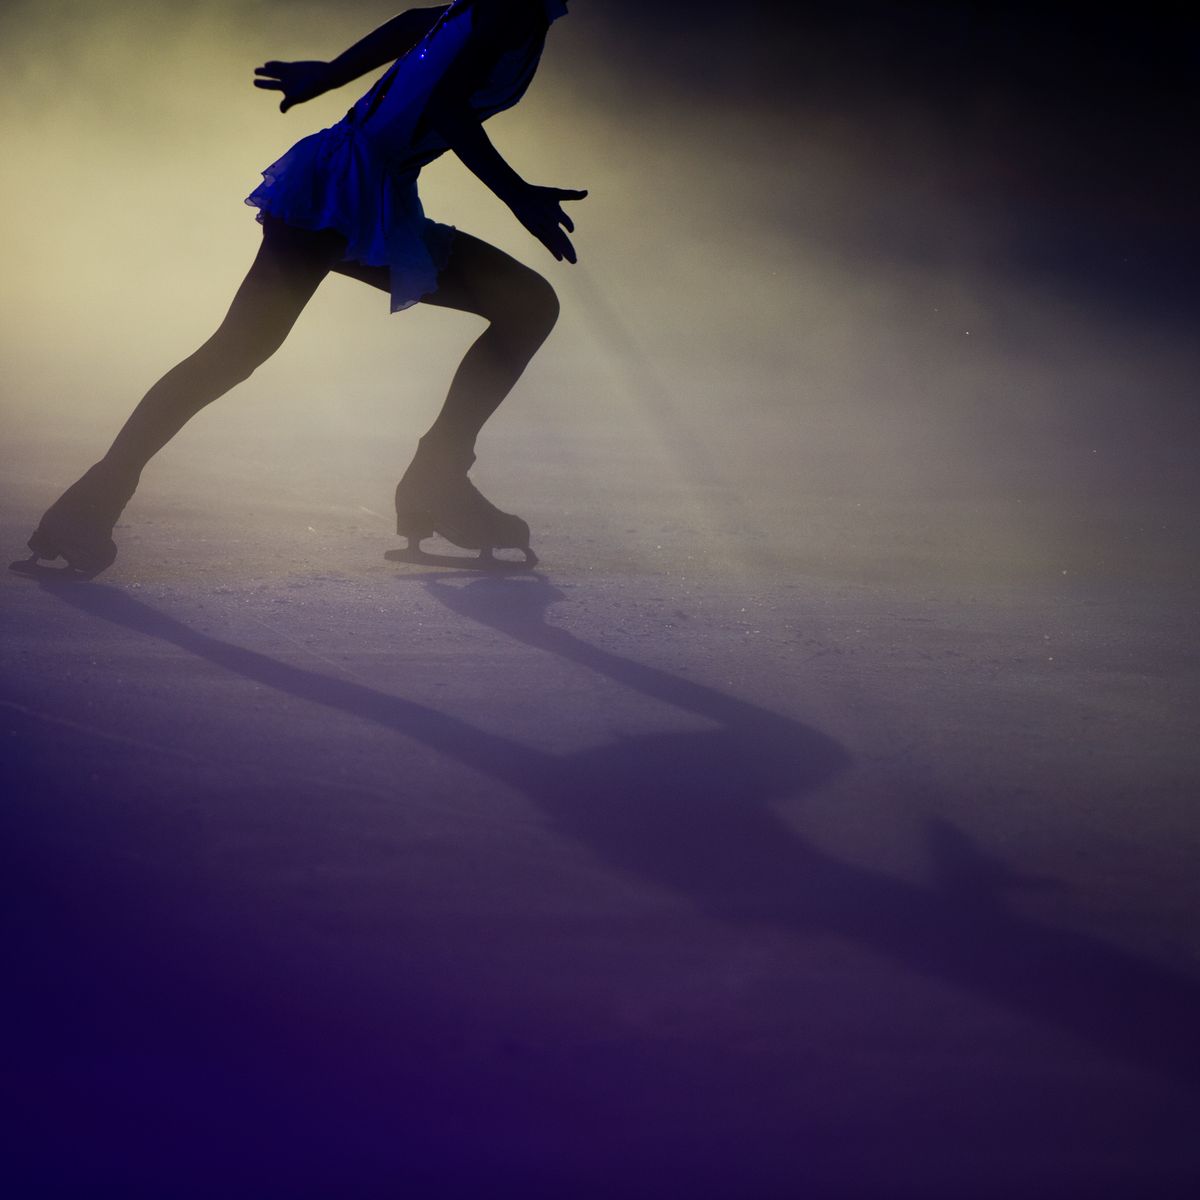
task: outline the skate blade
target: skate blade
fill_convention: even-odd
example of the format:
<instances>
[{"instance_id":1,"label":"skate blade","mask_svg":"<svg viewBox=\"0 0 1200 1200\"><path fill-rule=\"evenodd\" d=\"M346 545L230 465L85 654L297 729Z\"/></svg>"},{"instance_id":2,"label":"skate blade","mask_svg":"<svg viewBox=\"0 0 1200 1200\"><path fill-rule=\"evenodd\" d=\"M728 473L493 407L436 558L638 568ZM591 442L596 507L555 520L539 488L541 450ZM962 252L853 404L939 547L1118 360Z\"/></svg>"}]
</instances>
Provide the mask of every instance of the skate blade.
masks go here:
<instances>
[{"instance_id":1,"label":"skate blade","mask_svg":"<svg viewBox=\"0 0 1200 1200\"><path fill-rule=\"evenodd\" d=\"M33 578L56 582L82 582L92 580L99 571L87 572L74 567L67 563L57 566L47 564L34 555L27 559L14 561L9 564L9 569L18 574Z\"/></svg>"},{"instance_id":2,"label":"skate blade","mask_svg":"<svg viewBox=\"0 0 1200 1200\"><path fill-rule=\"evenodd\" d=\"M90 579L108 569L117 558L117 547L110 537L98 549L95 544L81 543L60 533L57 537L44 532L40 524L27 541L27 546L32 556L29 563L38 560L55 561L60 558L67 564L66 568L46 568L50 570L69 570L78 578Z\"/></svg>"},{"instance_id":3,"label":"skate blade","mask_svg":"<svg viewBox=\"0 0 1200 1200\"><path fill-rule=\"evenodd\" d=\"M383 555L388 561L480 572L488 574L529 572L535 568L539 560L530 548L521 548L520 552L525 556L523 561L497 558L492 550L481 550L477 556L431 553L416 547L392 549Z\"/></svg>"}]
</instances>

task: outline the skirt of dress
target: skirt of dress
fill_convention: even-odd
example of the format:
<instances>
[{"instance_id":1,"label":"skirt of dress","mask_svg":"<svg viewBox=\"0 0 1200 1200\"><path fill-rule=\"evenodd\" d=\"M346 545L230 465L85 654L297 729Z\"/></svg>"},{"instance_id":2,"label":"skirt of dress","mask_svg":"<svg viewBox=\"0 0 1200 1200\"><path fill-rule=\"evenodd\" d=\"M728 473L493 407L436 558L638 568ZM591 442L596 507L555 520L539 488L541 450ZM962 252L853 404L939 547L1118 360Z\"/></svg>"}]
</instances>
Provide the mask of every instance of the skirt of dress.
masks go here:
<instances>
[{"instance_id":1,"label":"skirt of dress","mask_svg":"<svg viewBox=\"0 0 1200 1200\"><path fill-rule=\"evenodd\" d=\"M258 220L268 215L293 226L313 230L333 229L347 238L344 260L390 268L392 312L408 308L437 289L438 276L449 260L455 229L426 218L417 192L417 170L400 173L389 172L369 150L367 140L349 121L345 121L303 139L263 172L263 182L244 202L259 209Z\"/></svg>"}]
</instances>

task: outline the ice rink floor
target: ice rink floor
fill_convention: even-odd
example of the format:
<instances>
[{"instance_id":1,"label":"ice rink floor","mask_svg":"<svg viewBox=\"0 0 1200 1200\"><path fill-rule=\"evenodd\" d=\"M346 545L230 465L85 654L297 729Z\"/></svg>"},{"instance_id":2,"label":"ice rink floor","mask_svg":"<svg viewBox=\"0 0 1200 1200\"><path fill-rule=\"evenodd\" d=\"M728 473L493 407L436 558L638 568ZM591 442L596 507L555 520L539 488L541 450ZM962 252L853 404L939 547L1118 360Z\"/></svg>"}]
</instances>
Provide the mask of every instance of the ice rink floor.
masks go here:
<instances>
[{"instance_id":1,"label":"ice rink floor","mask_svg":"<svg viewBox=\"0 0 1200 1200\"><path fill-rule=\"evenodd\" d=\"M999 558L1006 504L832 487L810 493L799 475L680 491L651 447L628 448L580 425L568 468L500 435L480 484L531 521L543 565L533 574L499 577L386 562L388 466L373 443L254 442L213 429L148 480L118 529L119 561L90 584L3 577L9 1045L17 1169L53 1189L100 1181L134 1195L350 1196L496 1194L676 1197L1127 1195L1183 1196L1198 1174L1196 598L1185 533L1119 537L1178 516L1165 508L1129 516L1098 550L1086 504L1061 495L1021 519L1057 529L1042 552ZM2 541L13 557L50 492L87 462L87 444L28 442L4 480Z\"/></svg>"}]
</instances>

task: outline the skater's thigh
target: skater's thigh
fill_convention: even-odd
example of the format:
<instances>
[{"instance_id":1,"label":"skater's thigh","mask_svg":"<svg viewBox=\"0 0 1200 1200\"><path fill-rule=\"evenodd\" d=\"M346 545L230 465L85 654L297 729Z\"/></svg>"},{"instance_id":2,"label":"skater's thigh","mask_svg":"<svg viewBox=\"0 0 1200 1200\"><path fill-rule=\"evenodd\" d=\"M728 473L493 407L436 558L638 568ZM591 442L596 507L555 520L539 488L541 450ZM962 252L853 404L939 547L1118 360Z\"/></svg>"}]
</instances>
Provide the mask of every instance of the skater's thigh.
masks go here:
<instances>
[{"instance_id":1,"label":"skater's thigh","mask_svg":"<svg viewBox=\"0 0 1200 1200\"><path fill-rule=\"evenodd\" d=\"M345 250L345 239L332 231L310 231L295 229L272 219L264 223L263 239L253 264L239 287L228 312L215 336L223 342L269 343L272 347L281 344L310 298Z\"/></svg>"},{"instance_id":2,"label":"skater's thigh","mask_svg":"<svg viewBox=\"0 0 1200 1200\"><path fill-rule=\"evenodd\" d=\"M492 245L459 230L455 235L449 261L439 276L437 290L422 299L423 303L477 314L494 321L557 311L557 300L550 284L538 273Z\"/></svg>"}]
</instances>

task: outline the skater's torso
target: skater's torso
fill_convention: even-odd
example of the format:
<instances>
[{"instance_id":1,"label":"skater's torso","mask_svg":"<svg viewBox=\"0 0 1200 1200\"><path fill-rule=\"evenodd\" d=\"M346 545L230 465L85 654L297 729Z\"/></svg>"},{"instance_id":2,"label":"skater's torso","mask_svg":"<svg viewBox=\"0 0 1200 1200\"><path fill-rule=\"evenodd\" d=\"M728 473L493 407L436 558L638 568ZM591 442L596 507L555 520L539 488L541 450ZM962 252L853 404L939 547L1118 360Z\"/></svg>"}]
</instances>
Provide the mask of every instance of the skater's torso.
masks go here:
<instances>
[{"instance_id":1,"label":"skater's torso","mask_svg":"<svg viewBox=\"0 0 1200 1200\"><path fill-rule=\"evenodd\" d=\"M550 21L566 11L560 0L459 0L446 7L415 11L415 43L348 112L343 124L367 141L371 150L392 172L410 174L447 151L449 143L439 129L439 118L447 109L466 110L479 122L518 103L537 69Z\"/></svg>"}]
</instances>

